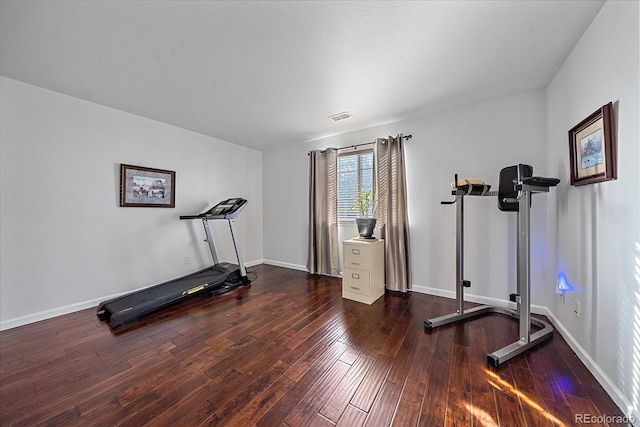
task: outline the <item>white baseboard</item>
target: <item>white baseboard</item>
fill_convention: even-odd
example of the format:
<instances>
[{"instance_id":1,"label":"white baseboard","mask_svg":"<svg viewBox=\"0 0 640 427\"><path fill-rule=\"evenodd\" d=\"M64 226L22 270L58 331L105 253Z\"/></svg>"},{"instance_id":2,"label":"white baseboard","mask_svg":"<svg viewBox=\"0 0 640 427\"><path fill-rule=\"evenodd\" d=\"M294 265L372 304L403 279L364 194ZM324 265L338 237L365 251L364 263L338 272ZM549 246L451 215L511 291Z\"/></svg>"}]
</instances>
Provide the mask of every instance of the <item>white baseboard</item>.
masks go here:
<instances>
[{"instance_id":1,"label":"white baseboard","mask_svg":"<svg viewBox=\"0 0 640 427\"><path fill-rule=\"evenodd\" d=\"M261 258L260 260L256 260L249 262L245 262L245 267L253 267L253 266L262 264L264 262Z\"/></svg>"},{"instance_id":2,"label":"white baseboard","mask_svg":"<svg viewBox=\"0 0 640 427\"><path fill-rule=\"evenodd\" d=\"M552 324L569 345L581 361L594 376L601 385L624 414L635 421L631 424L637 425L636 423L640 422L640 412L634 408L630 401L626 398L622 392L604 372L599 366L569 332L566 328L553 313L545 307L546 311L545 315L549 318Z\"/></svg>"},{"instance_id":3,"label":"white baseboard","mask_svg":"<svg viewBox=\"0 0 640 427\"><path fill-rule=\"evenodd\" d=\"M0 321L0 331L6 330L48 319L90 308L96 308L101 302L144 289L145 287L139 288L90 300L52 309L26 315L6 320ZM262 264L263 260L258 260L245 263L246 267Z\"/></svg>"},{"instance_id":4,"label":"white baseboard","mask_svg":"<svg viewBox=\"0 0 640 427\"><path fill-rule=\"evenodd\" d=\"M3 321L0 322L0 331L14 328L36 322L46 320L63 315L68 314L90 308L96 308L100 302L110 299L110 297L104 297L106 298L101 298L78 303L53 309L39 312Z\"/></svg>"},{"instance_id":5,"label":"white baseboard","mask_svg":"<svg viewBox=\"0 0 640 427\"><path fill-rule=\"evenodd\" d=\"M531 308L532 313L546 316L582 362L593 375L624 414L636 423L640 422L640 414L638 410L634 410L633 406L616 385L611 380L578 342L574 338L567 329L551 311L546 306L532 305ZM516 304L508 301L474 295L465 293L465 301L473 302L488 305L516 309ZM414 285L410 291L454 299L456 298L455 291L452 291Z\"/></svg>"},{"instance_id":6,"label":"white baseboard","mask_svg":"<svg viewBox=\"0 0 640 427\"><path fill-rule=\"evenodd\" d=\"M275 266L281 267L288 268L301 271L308 271L306 266L282 262L278 261L270 260L263 259L262 263Z\"/></svg>"},{"instance_id":7,"label":"white baseboard","mask_svg":"<svg viewBox=\"0 0 640 427\"><path fill-rule=\"evenodd\" d=\"M481 304L516 310L516 304L510 301L471 294L465 292L464 297L466 301ZM414 285L410 291L421 293L443 297L455 300L456 296L454 291L445 290L434 288L418 286ZM532 313L539 314L545 314L547 311L546 307L535 305L531 306Z\"/></svg>"}]
</instances>

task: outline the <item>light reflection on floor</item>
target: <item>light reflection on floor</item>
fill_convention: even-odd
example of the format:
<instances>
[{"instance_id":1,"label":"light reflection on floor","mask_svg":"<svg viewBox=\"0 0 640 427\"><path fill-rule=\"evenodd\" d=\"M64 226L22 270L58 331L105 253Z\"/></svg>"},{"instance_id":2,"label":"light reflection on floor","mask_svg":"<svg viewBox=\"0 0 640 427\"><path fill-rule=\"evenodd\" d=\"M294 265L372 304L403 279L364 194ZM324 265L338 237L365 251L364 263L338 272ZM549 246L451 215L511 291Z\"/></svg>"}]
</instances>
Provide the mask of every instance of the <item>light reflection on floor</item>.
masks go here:
<instances>
[{"instance_id":1,"label":"light reflection on floor","mask_svg":"<svg viewBox=\"0 0 640 427\"><path fill-rule=\"evenodd\" d=\"M524 393L502 379L495 373L487 369L485 371L491 379L489 382L493 387L501 391L505 391L513 394L519 397L520 401L527 404L531 407L536 410L546 418L552 421L557 427L568 427L562 421L548 412L547 410L531 399Z\"/></svg>"}]
</instances>

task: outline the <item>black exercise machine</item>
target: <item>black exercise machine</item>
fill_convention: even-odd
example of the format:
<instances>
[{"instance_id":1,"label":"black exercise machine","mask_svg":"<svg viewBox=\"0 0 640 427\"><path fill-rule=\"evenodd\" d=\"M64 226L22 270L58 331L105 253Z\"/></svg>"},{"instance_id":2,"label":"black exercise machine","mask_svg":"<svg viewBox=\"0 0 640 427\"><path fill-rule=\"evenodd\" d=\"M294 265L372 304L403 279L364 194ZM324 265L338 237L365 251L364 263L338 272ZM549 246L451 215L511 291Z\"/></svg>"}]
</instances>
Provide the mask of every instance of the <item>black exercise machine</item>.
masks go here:
<instances>
[{"instance_id":1,"label":"black exercise machine","mask_svg":"<svg viewBox=\"0 0 640 427\"><path fill-rule=\"evenodd\" d=\"M208 291L213 295L224 293L241 286L250 284L242 258L238 247L234 222L240 213L248 204L247 200L240 198L232 198L219 203L207 211L198 215L180 216L180 220L201 219L212 256L215 265L188 275L103 302L97 307L97 315L100 320L108 320L111 328L134 321L144 315L151 313L169 306L201 292ZM219 263L208 221L221 219L227 220L229 224L238 264L224 262Z\"/></svg>"},{"instance_id":2,"label":"black exercise machine","mask_svg":"<svg viewBox=\"0 0 640 427\"><path fill-rule=\"evenodd\" d=\"M457 205L456 218L456 295L457 309L455 313L424 321L426 329L432 329L455 322L488 313L498 313L507 315L519 320L519 340L487 355L487 363L495 367L552 337L553 327L548 323L536 318L531 317L530 288L530 210L532 194L548 192L550 187L556 186L561 180L555 178L533 177L533 168L528 165L519 164L501 169L498 191L489 191L491 187L478 180L464 180L459 182L456 174L454 189L451 194L455 196L455 201L440 203ZM503 211L514 211L518 213L517 228L517 292L510 295L510 301L515 302L517 306L516 310L485 305L464 310L464 287L470 287L470 281L464 279L464 205L463 201L465 196L498 196L498 208ZM541 329L531 334L531 324Z\"/></svg>"}]
</instances>

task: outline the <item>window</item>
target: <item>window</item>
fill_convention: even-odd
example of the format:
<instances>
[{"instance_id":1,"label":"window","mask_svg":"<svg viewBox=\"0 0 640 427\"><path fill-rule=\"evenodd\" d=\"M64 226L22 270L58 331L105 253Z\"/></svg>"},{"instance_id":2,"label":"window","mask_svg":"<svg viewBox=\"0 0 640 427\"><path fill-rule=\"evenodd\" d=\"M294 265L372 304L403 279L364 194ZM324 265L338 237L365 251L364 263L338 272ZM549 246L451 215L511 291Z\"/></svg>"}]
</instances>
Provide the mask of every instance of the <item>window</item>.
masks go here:
<instances>
[{"instance_id":1,"label":"window","mask_svg":"<svg viewBox=\"0 0 640 427\"><path fill-rule=\"evenodd\" d=\"M338 155L338 183L337 188L338 210L338 220L356 219L356 212L352 209L355 203L357 192L361 189L372 191L373 187L373 150L366 150L353 153ZM372 215L371 210L368 214Z\"/></svg>"}]
</instances>

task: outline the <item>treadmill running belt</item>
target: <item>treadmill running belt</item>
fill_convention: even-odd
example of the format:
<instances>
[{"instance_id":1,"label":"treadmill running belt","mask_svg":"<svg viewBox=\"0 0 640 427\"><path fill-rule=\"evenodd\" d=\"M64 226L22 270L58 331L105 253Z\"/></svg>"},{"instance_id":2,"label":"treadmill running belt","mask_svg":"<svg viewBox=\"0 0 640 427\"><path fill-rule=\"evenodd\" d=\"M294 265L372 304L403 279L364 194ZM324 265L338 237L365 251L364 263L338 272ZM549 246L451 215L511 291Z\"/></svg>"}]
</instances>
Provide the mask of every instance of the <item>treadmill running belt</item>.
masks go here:
<instances>
[{"instance_id":1,"label":"treadmill running belt","mask_svg":"<svg viewBox=\"0 0 640 427\"><path fill-rule=\"evenodd\" d=\"M104 310L103 319L109 318L111 327L115 327L119 325L133 321L139 317L152 312L207 289L213 289L226 281L230 273L237 265L224 263L215 265L183 277L166 282L120 297L102 303L99 310Z\"/></svg>"}]
</instances>

